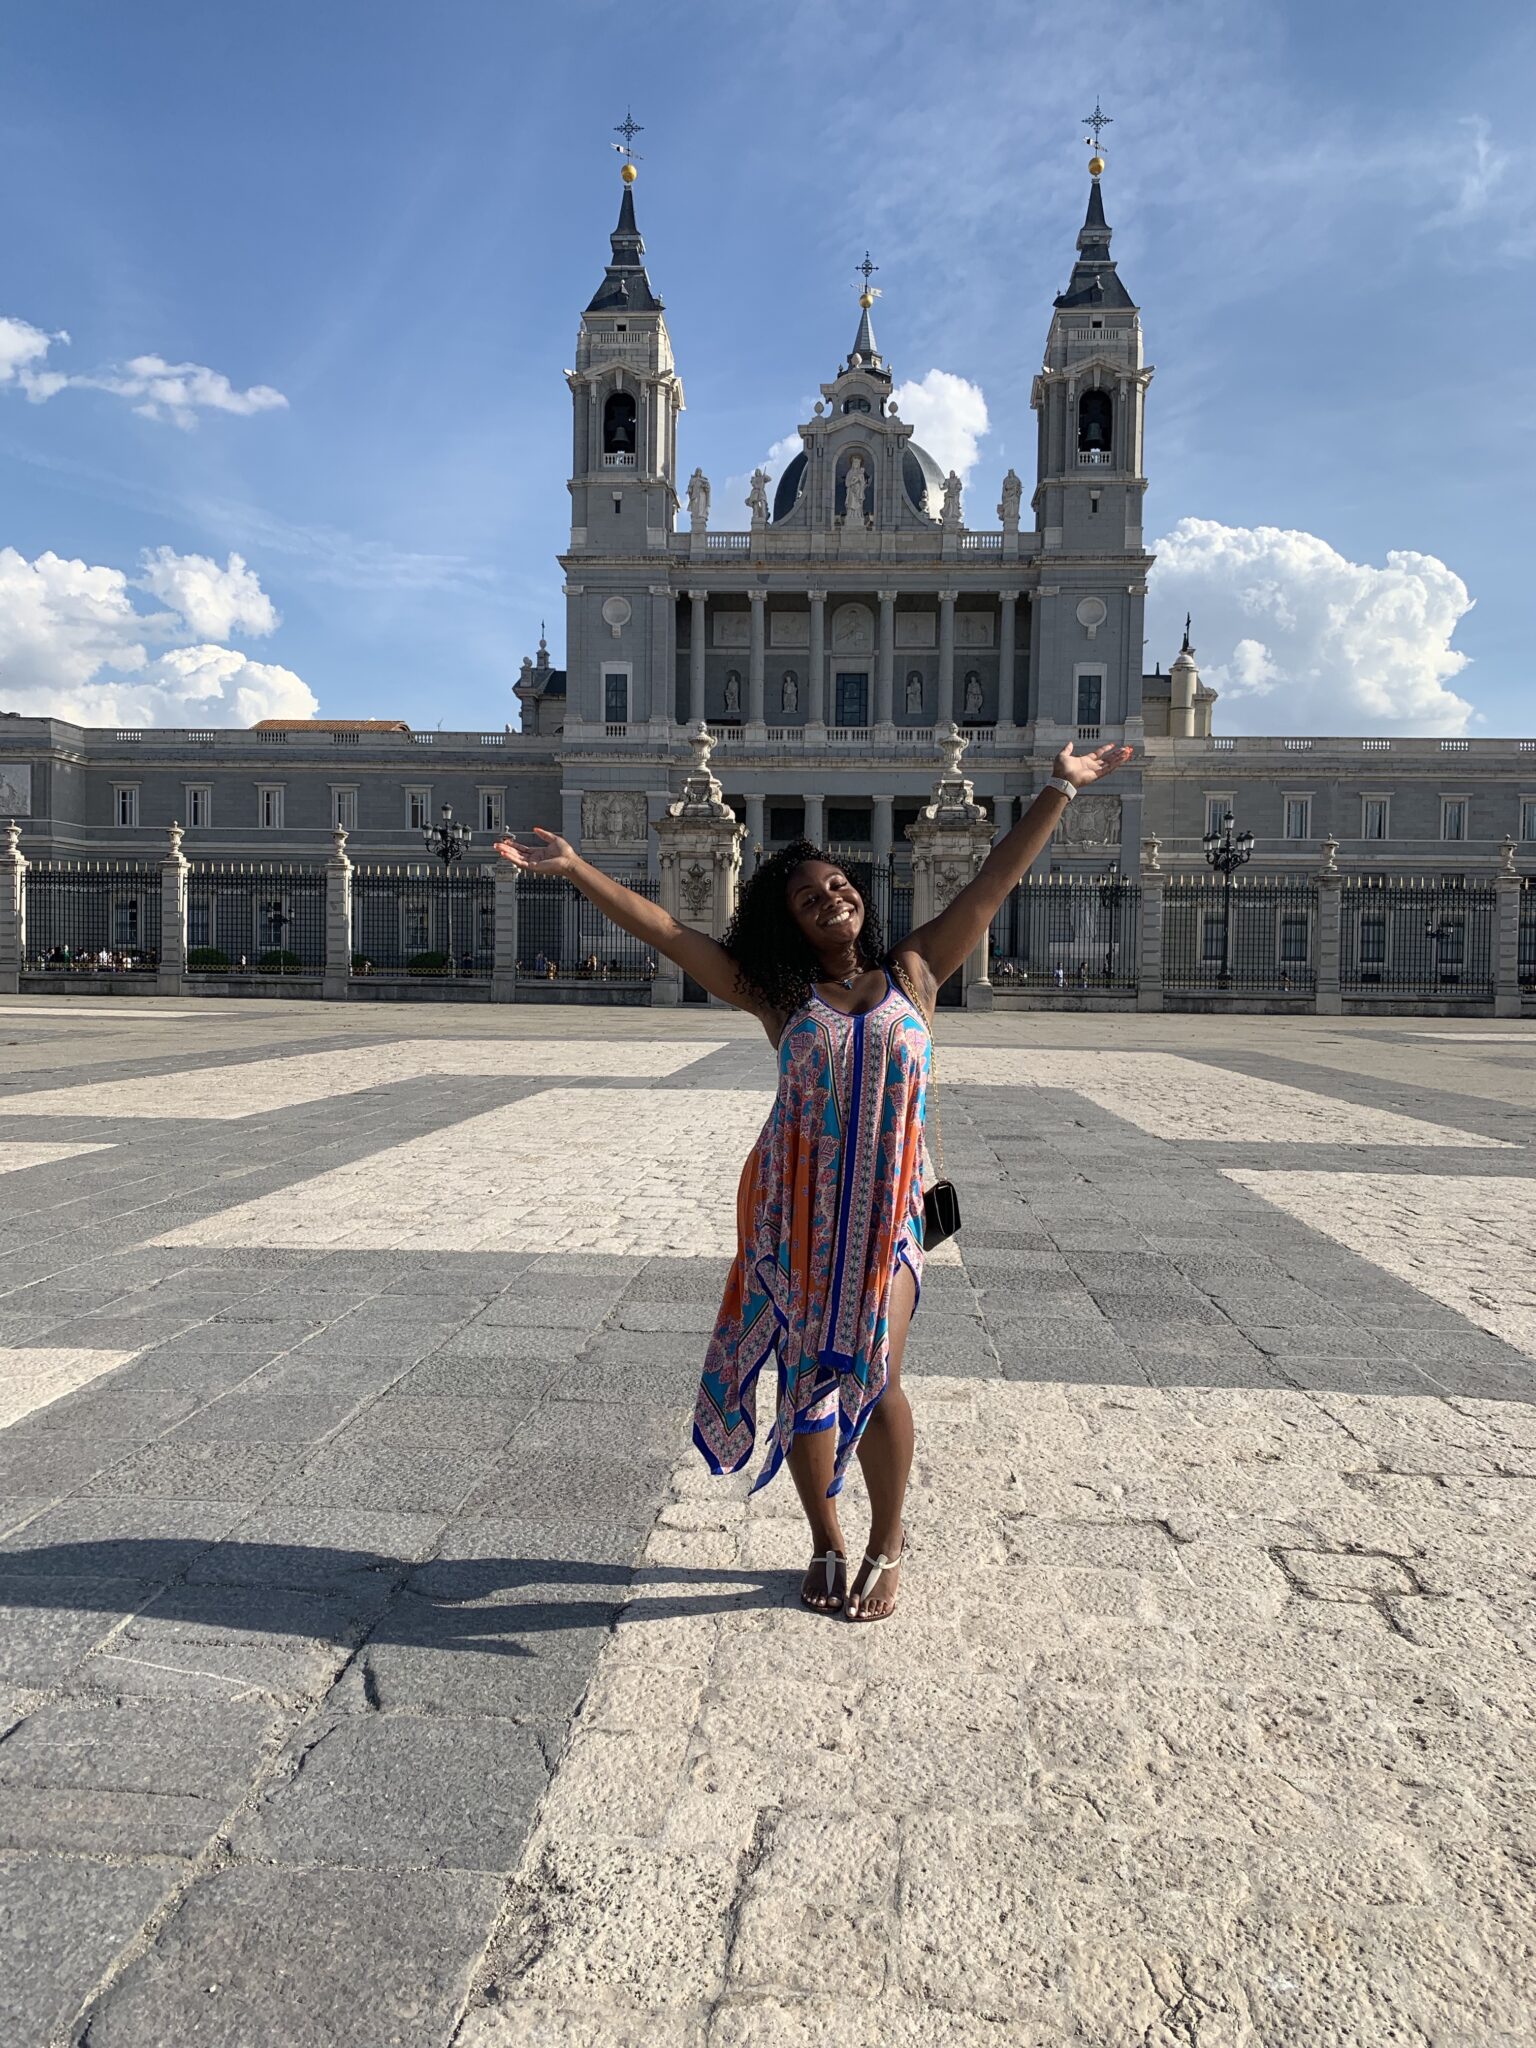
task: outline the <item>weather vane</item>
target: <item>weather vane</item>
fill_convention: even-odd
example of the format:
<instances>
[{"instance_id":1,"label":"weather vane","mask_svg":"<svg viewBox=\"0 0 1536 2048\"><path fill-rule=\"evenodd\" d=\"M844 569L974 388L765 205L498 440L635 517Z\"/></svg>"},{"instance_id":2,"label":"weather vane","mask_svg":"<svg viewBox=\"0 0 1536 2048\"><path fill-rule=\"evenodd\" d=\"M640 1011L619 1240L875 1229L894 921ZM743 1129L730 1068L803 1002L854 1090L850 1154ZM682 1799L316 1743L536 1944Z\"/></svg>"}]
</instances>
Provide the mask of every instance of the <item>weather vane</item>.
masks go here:
<instances>
[{"instance_id":1,"label":"weather vane","mask_svg":"<svg viewBox=\"0 0 1536 2048\"><path fill-rule=\"evenodd\" d=\"M866 249L863 261L853 267L863 277L863 286L861 296L861 304L868 306L880 293L879 288L871 287L870 278L880 267L872 261L870 254Z\"/></svg>"},{"instance_id":2,"label":"weather vane","mask_svg":"<svg viewBox=\"0 0 1536 2048\"><path fill-rule=\"evenodd\" d=\"M631 111L627 107L625 123L615 125L615 132L624 137L623 142L611 145L629 164L637 160L637 154L632 147L634 135L644 131L642 126L633 122Z\"/></svg>"},{"instance_id":3,"label":"weather vane","mask_svg":"<svg viewBox=\"0 0 1536 2048\"><path fill-rule=\"evenodd\" d=\"M1090 143L1086 137L1085 141L1098 154L1102 153L1101 132L1104 126L1113 125L1112 117L1104 116L1097 96L1093 115L1084 118L1084 125L1092 127L1095 133Z\"/></svg>"}]
</instances>

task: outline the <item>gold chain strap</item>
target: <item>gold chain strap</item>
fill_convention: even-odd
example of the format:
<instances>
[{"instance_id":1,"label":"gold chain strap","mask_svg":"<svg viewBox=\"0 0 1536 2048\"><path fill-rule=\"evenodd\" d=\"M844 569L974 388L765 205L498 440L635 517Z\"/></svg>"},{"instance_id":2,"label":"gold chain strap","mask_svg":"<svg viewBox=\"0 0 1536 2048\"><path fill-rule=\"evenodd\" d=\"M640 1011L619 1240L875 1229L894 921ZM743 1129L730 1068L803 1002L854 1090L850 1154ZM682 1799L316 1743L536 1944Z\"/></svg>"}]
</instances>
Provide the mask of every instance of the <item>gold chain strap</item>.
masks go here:
<instances>
[{"instance_id":1,"label":"gold chain strap","mask_svg":"<svg viewBox=\"0 0 1536 2048\"><path fill-rule=\"evenodd\" d=\"M937 1090L937 1050L932 1027L932 1016L921 1003L912 985L906 970L894 956L890 964L899 985L911 1005L923 1019L930 1033L930 1066L928 1102L932 1112L938 1173L939 1178L945 1178L941 1118L939 1110Z\"/></svg>"}]
</instances>

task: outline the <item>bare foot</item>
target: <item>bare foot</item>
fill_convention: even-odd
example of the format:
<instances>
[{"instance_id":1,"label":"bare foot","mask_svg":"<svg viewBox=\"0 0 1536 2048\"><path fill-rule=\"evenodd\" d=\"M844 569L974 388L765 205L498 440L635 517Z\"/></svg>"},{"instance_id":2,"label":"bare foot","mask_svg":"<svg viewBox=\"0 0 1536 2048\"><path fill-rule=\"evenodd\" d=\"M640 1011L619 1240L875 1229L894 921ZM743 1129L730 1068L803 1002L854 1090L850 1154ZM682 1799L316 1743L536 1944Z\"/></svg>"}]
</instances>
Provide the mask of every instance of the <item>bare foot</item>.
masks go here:
<instances>
[{"instance_id":1,"label":"bare foot","mask_svg":"<svg viewBox=\"0 0 1536 2048\"><path fill-rule=\"evenodd\" d=\"M830 1584L825 1553L816 1555L807 1571L800 1590L801 1603L819 1612L838 1612L843 1608L847 1591L846 1560L839 1550L833 1555Z\"/></svg>"}]
</instances>

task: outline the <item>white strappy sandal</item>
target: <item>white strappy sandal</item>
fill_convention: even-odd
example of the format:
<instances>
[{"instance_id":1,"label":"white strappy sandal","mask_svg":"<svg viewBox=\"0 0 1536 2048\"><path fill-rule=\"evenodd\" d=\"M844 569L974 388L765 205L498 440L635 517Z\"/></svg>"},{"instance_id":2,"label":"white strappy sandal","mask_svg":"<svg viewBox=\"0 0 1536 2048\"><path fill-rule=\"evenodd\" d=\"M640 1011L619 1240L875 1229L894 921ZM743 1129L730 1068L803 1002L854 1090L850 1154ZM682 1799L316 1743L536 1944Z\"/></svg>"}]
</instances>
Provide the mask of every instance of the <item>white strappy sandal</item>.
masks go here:
<instances>
[{"instance_id":1,"label":"white strappy sandal","mask_svg":"<svg viewBox=\"0 0 1536 2048\"><path fill-rule=\"evenodd\" d=\"M905 1529L901 1549L893 1559L882 1553L878 1555L864 1554L864 1564L874 1568L861 1591L856 1594L851 1590L844 1604L844 1613L850 1621L886 1621L896 1612L894 1604L882 1614L871 1616L864 1613L864 1606L885 1574L895 1570L903 1564L910 1546Z\"/></svg>"},{"instance_id":2,"label":"white strappy sandal","mask_svg":"<svg viewBox=\"0 0 1536 2048\"><path fill-rule=\"evenodd\" d=\"M829 1548L825 1553L812 1555L811 1566L823 1564L825 1572L826 1607L820 1606L801 1589L801 1603L814 1612L839 1612L846 1604L846 1596L840 1596L836 1606L832 1605L835 1595L835 1580L838 1567L846 1568L846 1555Z\"/></svg>"}]
</instances>

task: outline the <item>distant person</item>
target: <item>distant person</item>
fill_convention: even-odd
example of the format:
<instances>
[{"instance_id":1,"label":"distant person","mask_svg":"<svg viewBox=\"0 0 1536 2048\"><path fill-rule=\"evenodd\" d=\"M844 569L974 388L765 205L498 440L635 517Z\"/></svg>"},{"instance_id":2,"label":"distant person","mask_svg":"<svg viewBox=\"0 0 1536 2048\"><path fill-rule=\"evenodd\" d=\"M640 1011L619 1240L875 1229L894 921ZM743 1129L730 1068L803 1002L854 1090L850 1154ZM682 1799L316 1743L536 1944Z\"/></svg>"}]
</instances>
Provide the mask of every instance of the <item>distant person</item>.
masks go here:
<instances>
[{"instance_id":1,"label":"distant person","mask_svg":"<svg viewBox=\"0 0 1536 2048\"><path fill-rule=\"evenodd\" d=\"M806 1607L869 1622L892 1615L905 1540L902 1513L913 1453L913 1414L901 1385L901 1363L924 1263L924 1127L932 1013L939 987L979 945L997 912L1046 845L1077 788L1100 781L1130 758L1130 749L1105 745L1080 758L1069 744L1057 757L1052 780L988 856L978 874L939 915L887 950L875 917L840 864L803 839L764 859L742 889L736 913L720 942L696 932L580 857L564 839L538 827L536 846L503 839L495 850L519 869L566 879L622 929L664 955L711 994L757 1018L779 1055L777 1099L742 1173L737 1202L738 1247L706 1358L695 1410L694 1441L715 1473L740 1470L754 1449L757 1373L772 1362L777 1384L759 1488L787 1461L810 1529L814 1553L799 1593ZM872 1503L869 1546L850 1586L837 1502L850 1456L858 1455Z\"/></svg>"}]
</instances>

